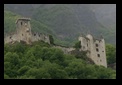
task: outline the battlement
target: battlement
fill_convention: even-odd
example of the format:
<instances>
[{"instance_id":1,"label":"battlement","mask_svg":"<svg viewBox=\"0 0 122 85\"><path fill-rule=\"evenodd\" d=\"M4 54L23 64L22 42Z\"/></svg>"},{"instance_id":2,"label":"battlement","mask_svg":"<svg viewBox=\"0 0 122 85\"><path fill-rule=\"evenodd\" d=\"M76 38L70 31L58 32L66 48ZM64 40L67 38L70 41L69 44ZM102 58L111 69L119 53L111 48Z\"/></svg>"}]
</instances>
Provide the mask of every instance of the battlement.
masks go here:
<instances>
[{"instance_id":1,"label":"battlement","mask_svg":"<svg viewBox=\"0 0 122 85\"><path fill-rule=\"evenodd\" d=\"M17 19L15 23L17 24L19 20L21 20L24 21L22 20L26 21L24 20L29 21L32 19L28 18L23 18L25 17Z\"/></svg>"}]
</instances>

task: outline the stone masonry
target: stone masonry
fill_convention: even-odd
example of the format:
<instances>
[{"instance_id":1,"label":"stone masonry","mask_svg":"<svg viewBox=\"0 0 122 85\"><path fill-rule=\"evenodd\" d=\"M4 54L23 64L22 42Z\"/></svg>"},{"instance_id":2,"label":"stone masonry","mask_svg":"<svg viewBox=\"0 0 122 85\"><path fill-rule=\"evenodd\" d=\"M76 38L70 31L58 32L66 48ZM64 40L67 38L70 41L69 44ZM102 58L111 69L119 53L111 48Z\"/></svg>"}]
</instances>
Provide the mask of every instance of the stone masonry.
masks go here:
<instances>
[{"instance_id":1,"label":"stone masonry","mask_svg":"<svg viewBox=\"0 0 122 85\"><path fill-rule=\"evenodd\" d=\"M50 44L49 36L41 33L32 33L31 31L30 20L32 19L28 18L19 18L21 19L17 19L16 23L15 21L16 25L16 32L15 33L4 38L5 43L13 43L17 41L20 42L22 41L27 43L28 44L32 44L30 43L36 41L40 40L44 41Z\"/></svg>"},{"instance_id":2,"label":"stone masonry","mask_svg":"<svg viewBox=\"0 0 122 85\"><path fill-rule=\"evenodd\" d=\"M101 39L95 39L92 35L88 34L87 36L81 36L79 37L79 41L81 41L81 49L79 50L87 51L87 56L93 60L95 64L100 65L107 67L106 55L105 46L105 41L101 36Z\"/></svg>"}]
</instances>

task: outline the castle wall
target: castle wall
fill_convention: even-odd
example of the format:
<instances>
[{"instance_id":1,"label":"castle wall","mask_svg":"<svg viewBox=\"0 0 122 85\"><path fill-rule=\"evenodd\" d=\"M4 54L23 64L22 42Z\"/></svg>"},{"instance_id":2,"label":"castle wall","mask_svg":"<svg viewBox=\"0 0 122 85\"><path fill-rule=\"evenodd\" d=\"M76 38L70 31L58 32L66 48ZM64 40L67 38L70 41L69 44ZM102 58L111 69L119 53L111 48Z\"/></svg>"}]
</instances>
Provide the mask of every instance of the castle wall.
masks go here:
<instances>
[{"instance_id":1,"label":"castle wall","mask_svg":"<svg viewBox=\"0 0 122 85\"><path fill-rule=\"evenodd\" d=\"M104 39L101 39L100 45L101 49L100 53L101 55L101 60L102 60L101 64L105 66L106 68L107 66L106 53L105 47L105 43Z\"/></svg>"},{"instance_id":2,"label":"castle wall","mask_svg":"<svg viewBox=\"0 0 122 85\"><path fill-rule=\"evenodd\" d=\"M32 42L41 40L50 44L49 36L41 33L32 33L31 40Z\"/></svg>"},{"instance_id":3,"label":"castle wall","mask_svg":"<svg viewBox=\"0 0 122 85\"><path fill-rule=\"evenodd\" d=\"M94 45L94 41L92 36L91 35L87 35L87 38L89 38L89 59L90 57L93 61L94 59L94 63L96 60L96 56L95 58L96 55Z\"/></svg>"},{"instance_id":4,"label":"castle wall","mask_svg":"<svg viewBox=\"0 0 122 85\"><path fill-rule=\"evenodd\" d=\"M98 40L97 39L94 43L94 55L95 53L94 59L96 64L100 65L100 64L102 61L100 56L102 55L101 52L101 48L100 44ZM96 46L97 45L99 46Z\"/></svg>"},{"instance_id":5,"label":"castle wall","mask_svg":"<svg viewBox=\"0 0 122 85\"><path fill-rule=\"evenodd\" d=\"M63 54L70 54L71 51L75 50L75 48L71 48L59 46L54 46L52 47L56 48L63 49L61 50L65 53Z\"/></svg>"},{"instance_id":6,"label":"castle wall","mask_svg":"<svg viewBox=\"0 0 122 85\"><path fill-rule=\"evenodd\" d=\"M13 42L18 41L18 35L16 34L12 34L14 35L10 35L4 38L5 45L7 43L15 43Z\"/></svg>"},{"instance_id":7,"label":"castle wall","mask_svg":"<svg viewBox=\"0 0 122 85\"><path fill-rule=\"evenodd\" d=\"M79 39L81 42L81 49L84 51L88 50L89 48L88 49L89 40L84 37L80 37Z\"/></svg>"},{"instance_id":8,"label":"castle wall","mask_svg":"<svg viewBox=\"0 0 122 85\"><path fill-rule=\"evenodd\" d=\"M79 41L81 41L81 46L82 46L80 50L87 51L87 56L93 60L95 64L99 65L103 65L103 66L107 67L106 57L105 48L105 43L104 39L99 39L101 40L94 39L91 35L87 35L86 37L83 36L79 37Z\"/></svg>"},{"instance_id":9,"label":"castle wall","mask_svg":"<svg viewBox=\"0 0 122 85\"><path fill-rule=\"evenodd\" d=\"M49 36L47 35L46 35L39 33L33 33L31 32L30 19L28 18L20 18L22 19L18 19L16 22L16 34L14 34L10 36L9 36L4 39L5 43L13 42L13 40L16 41L21 42L19 41L23 41L27 43L28 44L32 44L30 43L36 41L41 40L50 44Z\"/></svg>"},{"instance_id":10,"label":"castle wall","mask_svg":"<svg viewBox=\"0 0 122 85\"><path fill-rule=\"evenodd\" d=\"M107 67L106 56L105 49L105 45L104 40L96 40L94 43L94 53L95 55L94 60L97 65L102 65L106 67Z\"/></svg>"}]
</instances>

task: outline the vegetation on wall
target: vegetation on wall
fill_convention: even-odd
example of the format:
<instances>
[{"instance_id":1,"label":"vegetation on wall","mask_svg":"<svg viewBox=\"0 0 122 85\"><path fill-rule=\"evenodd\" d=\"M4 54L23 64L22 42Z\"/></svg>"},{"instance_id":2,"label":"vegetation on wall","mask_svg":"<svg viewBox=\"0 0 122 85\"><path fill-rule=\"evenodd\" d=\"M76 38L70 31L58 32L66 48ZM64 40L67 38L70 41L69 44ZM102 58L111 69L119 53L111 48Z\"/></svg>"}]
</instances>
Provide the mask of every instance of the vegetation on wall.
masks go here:
<instances>
[{"instance_id":1,"label":"vegetation on wall","mask_svg":"<svg viewBox=\"0 0 122 85\"><path fill-rule=\"evenodd\" d=\"M74 46L74 48L79 49L83 46L81 46L81 41L77 41Z\"/></svg>"},{"instance_id":2,"label":"vegetation on wall","mask_svg":"<svg viewBox=\"0 0 122 85\"><path fill-rule=\"evenodd\" d=\"M50 44L54 45L54 40L52 35L49 35Z\"/></svg>"},{"instance_id":3,"label":"vegetation on wall","mask_svg":"<svg viewBox=\"0 0 122 85\"><path fill-rule=\"evenodd\" d=\"M107 63L110 64L116 63L116 47L110 44L106 44L106 53L107 59Z\"/></svg>"}]
</instances>

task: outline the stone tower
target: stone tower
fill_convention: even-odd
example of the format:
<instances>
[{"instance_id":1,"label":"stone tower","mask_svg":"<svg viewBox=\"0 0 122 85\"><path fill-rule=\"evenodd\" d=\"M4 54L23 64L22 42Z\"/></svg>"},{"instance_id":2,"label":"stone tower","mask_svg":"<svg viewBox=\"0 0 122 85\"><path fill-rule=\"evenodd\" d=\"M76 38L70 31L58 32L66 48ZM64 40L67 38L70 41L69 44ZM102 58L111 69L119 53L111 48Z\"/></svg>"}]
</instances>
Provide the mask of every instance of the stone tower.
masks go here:
<instances>
[{"instance_id":1,"label":"stone tower","mask_svg":"<svg viewBox=\"0 0 122 85\"><path fill-rule=\"evenodd\" d=\"M4 40L5 44L8 43L12 43L12 44L16 42L25 42L27 44L31 44L32 42L39 41L43 41L49 44L50 44L50 40L49 35L48 35L41 33L32 33L31 29L30 20L32 19L28 18L20 18L18 19L17 19L15 23L16 23L16 32L5 37Z\"/></svg>"},{"instance_id":2,"label":"stone tower","mask_svg":"<svg viewBox=\"0 0 122 85\"><path fill-rule=\"evenodd\" d=\"M20 42L23 41L27 43L28 44L32 43L31 42L31 36L32 36L30 22L30 18L19 18L21 19L17 19L16 24L16 30L18 38L19 43Z\"/></svg>"},{"instance_id":3,"label":"stone tower","mask_svg":"<svg viewBox=\"0 0 122 85\"><path fill-rule=\"evenodd\" d=\"M106 57L105 44L105 40L103 38L99 39L94 39L92 35L88 34L87 36L81 36L79 37L79 41L81 41L81 49L79 50L87 51L87 56L93 60L95 64L100 65L107 67Z\"/></svg>"}]
</instances>

